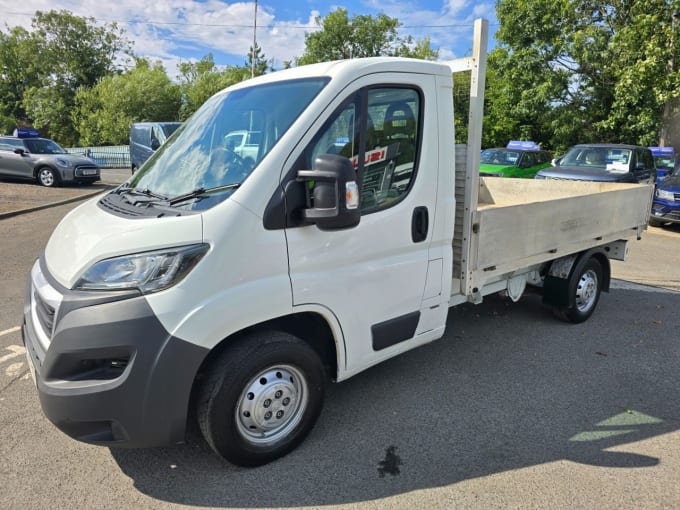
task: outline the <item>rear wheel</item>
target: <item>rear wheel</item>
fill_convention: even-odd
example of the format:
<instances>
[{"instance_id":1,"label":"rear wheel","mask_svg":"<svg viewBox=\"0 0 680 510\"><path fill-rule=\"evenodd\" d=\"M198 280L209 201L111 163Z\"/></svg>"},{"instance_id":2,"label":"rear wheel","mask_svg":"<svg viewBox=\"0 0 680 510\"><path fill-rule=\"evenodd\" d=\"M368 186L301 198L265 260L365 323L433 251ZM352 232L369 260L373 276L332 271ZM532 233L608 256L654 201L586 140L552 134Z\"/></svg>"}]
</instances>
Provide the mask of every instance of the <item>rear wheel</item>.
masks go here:
<instances>
[{"instance_id":1,"label":"rear wheel","mask_svg":"<svg viewBox=\"0 0 680 510\"><path fill-rule=\"evenodd\" d=\"M591 257L585 264L577 266L572 274L567 289L569 294L568 301L574 305L563 307L557 307L553 308L555 315L559 318L568 322L579 323L583 322L591 316L595 309L600 297L603 280L603 272L601 263L595 258Z\"/></svg>"},{"instance_id":2,"label":"rear wheel","mask_svg":"<svg viewBox=\"0 0 680 510\"><path fill-rule=\"evenodd\" d=\"M269 331L256 333L243 338L225 350L209 369L206 380L199 391L197 409L199 425L206 440L217 453L230 462L243 466L259 466L283 456L299 445L312 428L321 410L324 392L325 376L320 358L312 348L300 339L286 333Z\"/></svg>"},{"instance_id":3,"label":"rear wheel","mask_svg":"<svg viewBox=\"0 0 680 510\"><path fill-rule=\"evenodd\" d=\"M39 183L43 186L48 187L53 187L59 184L58 177L56 173L53 169L46 167L41 167L37 172L37 179Z\"/></svg>"}]
</instances>

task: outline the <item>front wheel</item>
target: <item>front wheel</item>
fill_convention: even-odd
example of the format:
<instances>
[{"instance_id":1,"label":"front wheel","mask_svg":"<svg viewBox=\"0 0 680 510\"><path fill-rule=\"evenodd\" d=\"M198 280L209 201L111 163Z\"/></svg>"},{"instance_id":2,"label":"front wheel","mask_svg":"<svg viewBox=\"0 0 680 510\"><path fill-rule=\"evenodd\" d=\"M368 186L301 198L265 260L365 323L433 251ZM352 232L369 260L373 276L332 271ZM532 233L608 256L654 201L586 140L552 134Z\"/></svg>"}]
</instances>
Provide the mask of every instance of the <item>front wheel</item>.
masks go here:
<instances>
[{"instance_id":1,"label":"front wheel","mask_svg":"<svg viewBox=\"0 0 680 510\"><path fill-rule=\"evenodd\" d=\"M650 226L655 227L660 227L664 226L665 223L655 218L650 217L648 222Z\"/></svg>"},{"instance_id":2,"label":"front wheel","mask_svg":"<svg viewBox=\"0 0 680 510\"><path fill-rule=\"evenodd\" d=\"M555 315L559 318L568 322L579 323L586 321L593 313L599 300L601 292L603 280L603 272L601 263L596 258L592 257L582 266L577 266L571 276L568 284L569 300L573 305L565 307L557 307L553 308Z\"/></svg>"},{"instance_id":3,"label":"front wheel","mask_svg":"<svg viewBox=\"0 0 680 510\"><path fill-rule=\"evenodd\" d=\"M48 187L55 187L58 183L58 177L55 171L48 167L44 167L38 170L37 177L38 182L43 186Z\"/></svg>"},{"instance_id":4,"label":"front wheel","mask_svg":"<svg viewBox=\"0 0 680 510\"><path fill-rule=\"evenodd\" d=\"M300 444L312 428L321 410L324 395L325 375L320 358L310 346L298 338L286 333L270 331L250 334L226 349L209 369L206 379L199 391L197 409L199 425L206 440L216 453L232 463L242 466L260 466L283 456Z\"/></svg>"}]
</instances>

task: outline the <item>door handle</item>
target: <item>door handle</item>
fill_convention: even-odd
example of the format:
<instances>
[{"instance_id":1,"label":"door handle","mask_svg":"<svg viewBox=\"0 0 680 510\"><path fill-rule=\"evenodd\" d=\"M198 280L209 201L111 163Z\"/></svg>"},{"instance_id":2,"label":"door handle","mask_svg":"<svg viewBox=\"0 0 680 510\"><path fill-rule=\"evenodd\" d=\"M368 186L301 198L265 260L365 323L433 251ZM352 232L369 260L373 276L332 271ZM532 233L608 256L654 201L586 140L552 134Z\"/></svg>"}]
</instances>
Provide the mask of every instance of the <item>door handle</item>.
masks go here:
<instances>
[{"instance_id":1,"label":"door handle","mask_svg":"<svg viewBox=\"0 0 680 510\"><path fill-rule=\"evenodd\" d=\"M414 243L421 242L427 238L428 230L429 216L427 207L423 206L419 206L414 209L412 217L412 226L411 230L412 234L412 239Z\"/></svg>"}]
</instances>

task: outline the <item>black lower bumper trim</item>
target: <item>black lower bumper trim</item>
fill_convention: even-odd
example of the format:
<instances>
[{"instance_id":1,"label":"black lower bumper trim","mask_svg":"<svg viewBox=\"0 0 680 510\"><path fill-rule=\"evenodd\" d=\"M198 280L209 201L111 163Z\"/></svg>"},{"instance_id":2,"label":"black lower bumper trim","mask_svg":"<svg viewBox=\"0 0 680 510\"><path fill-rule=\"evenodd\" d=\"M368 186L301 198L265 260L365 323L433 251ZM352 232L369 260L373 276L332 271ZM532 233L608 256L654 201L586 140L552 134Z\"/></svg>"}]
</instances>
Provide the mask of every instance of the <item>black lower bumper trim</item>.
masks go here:
<instances>
[{"instance_id":1,"label":"black lower bumper trim","mask_svg":"<svg viewBox=\"0 0 680 510\"><path fill-rule=\"evenodd\" d=\"M192 385L197 372L207 353L206 349L174 337L165 330L144 297L128 299L76 308L61 314L48 348L41 359L37 357L41 351L29 313L25 314L24 340L36 370L36 382L42 408L46 416L59 428L71 437L86 442L124 447L145 447L167 445L183 441Z\"/></svg>"}]
</instances>

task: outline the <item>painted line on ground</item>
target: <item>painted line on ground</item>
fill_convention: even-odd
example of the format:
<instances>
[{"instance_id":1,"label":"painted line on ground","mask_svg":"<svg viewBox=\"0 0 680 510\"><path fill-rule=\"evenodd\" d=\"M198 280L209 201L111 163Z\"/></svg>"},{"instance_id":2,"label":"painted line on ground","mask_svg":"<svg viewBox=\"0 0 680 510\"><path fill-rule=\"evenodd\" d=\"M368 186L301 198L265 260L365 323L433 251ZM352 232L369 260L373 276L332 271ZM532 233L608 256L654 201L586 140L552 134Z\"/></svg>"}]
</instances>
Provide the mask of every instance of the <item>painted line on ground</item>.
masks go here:
<instances>
[{"instance_id":1,"label":"painted line on ground","mask_svg":"<svg viewBox=\"0 0 680 510\"><path fill-rule=\"evenodd\" d=\"M5 348L12 353L0 357L0 363L14 358L25 354L25 348L21 346L15 345L11 345Z\"/></svg>"},{"instance_id":2,"label":"painted line on ground","mask_svg":"<svg viewBox=\"0 0 680 510\"><path fill-rule=\"evenodd\" d=\"M13 333L21 330L20 326L16 326L16 327L11 328L1 331L0 332L0 336L4 336L4 335Z\"/></svg>"},{"instance_id":3,"label":"painted line on ground","mask_svg":"<svg viewBox=\"0 0 680 510\"><path fill-rule=\"evenodd\" d=\"M615 289L634 290L646 292L660 293L675 294L680 294L680 291L666 288L649 285L641 284L623 280L612 279L609 287Z\"/></svg>"}]
</instances>

